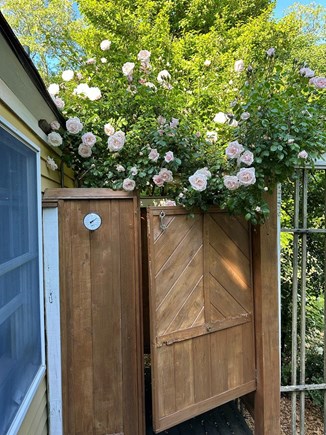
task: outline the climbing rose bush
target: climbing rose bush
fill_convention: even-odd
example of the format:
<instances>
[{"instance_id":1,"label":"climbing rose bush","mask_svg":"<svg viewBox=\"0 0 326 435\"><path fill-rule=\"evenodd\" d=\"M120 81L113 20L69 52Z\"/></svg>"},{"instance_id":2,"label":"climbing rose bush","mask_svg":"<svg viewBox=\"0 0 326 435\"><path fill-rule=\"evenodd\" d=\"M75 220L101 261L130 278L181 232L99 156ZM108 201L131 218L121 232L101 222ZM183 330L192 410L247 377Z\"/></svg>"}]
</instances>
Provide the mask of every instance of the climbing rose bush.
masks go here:
<instances>
[{"instance_id":1,"label":"climbing rose bush","mask_svg":"<svg viewBox=\"0 0 326 435\"><path fill-rule=\"evenodd\" d=\"M199 207L204 210L213 205L244 215L246 219L256 224L264 221L269 211L264 198L266 190L271 192L276 183L285 181L296 165L313 164L314 159L325 151L325 77L314 77L314 72L306 66L293 63L292 67L287 67L278 62L276 48L265 49L265 64L247 64L241 59L235 59L229 69L230 100L228 112L217 106L215 115L207 114L200 120L192 117L192 112L188 107L191 91L180 86L180 70L153 57L150 51L144 48L128 59L123 59L118 67L109 58L114 49L114 41L103 40L98 48L100 63L95 56L87 59L74 71L65 71L60 82L49 85L49 91L67 119L65 129L59 129L56 121L50 123L54 131L48 135L50 146L60 146L64 162L75 171L78 185L86 187L106 187L131 191L136 189L143 195L168 197L167 204L178 204L188 208ZM206 59L203 63L203 74L209 73L212 64ZM104 63L102 56L104 50L109 53Z\"/></svg>"}]
</instances>

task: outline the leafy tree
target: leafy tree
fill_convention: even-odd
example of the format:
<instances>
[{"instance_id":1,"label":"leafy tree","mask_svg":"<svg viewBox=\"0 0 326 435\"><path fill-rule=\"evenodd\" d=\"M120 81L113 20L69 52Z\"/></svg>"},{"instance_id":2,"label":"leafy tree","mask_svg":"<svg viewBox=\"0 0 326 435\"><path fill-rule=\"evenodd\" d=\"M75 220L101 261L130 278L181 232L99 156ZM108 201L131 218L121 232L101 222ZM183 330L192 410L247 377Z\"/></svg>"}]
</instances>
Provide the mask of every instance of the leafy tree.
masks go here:
<instances>
[{"instance_id":1,"label":"leafy tree","mask_svg":"<svg viewBox=\"0 0 326 435\"><path fill-rule=\"evenodd\" d=\"M83 21L77 15L70 0L0 0L0 4L1 10L22 44L28 46L30 50L32 59L46 80L64 64L69 65L75 64L82 51L79 45L75 42L83 28Z\"/></svg>"}]
</instances>

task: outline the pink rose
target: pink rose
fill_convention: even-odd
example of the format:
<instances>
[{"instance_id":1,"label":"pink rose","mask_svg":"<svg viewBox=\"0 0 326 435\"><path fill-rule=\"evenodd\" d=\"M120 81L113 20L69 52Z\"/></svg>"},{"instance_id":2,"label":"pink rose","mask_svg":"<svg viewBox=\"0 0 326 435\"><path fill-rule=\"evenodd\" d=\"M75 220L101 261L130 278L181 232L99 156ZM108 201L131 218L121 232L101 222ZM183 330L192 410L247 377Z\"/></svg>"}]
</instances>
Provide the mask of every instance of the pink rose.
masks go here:
<instances>
[{"instance_id":1,"label":"pink rose","mask_svg":"<svg viewBox=\"0 0 326 435\"><path fill-rule=\"evenodd\" d=\"M241 168L237 175L240 185L247 186L254 184L256 182L255 173L255 168Z\"/></svg>"},{"instance_id":2,"label":"pink rose","mask_svg":"<svg viewBox=\"0 0 326 435\"><path fill-rule=\"evenodd\" d=\"M132 191L134 190L136 185L135 181L129 178L127 178L123 181L123 185L122 186L125 191Z\"/></svg>"},{"instance_id":3,"label":"pink rose","mask_svg":"<svg viewBox=\"0 0 326 435\"><path fill-rule=\"evenodd\" d=\"M174 160L174 155L172 151L168 151L165 155L164 160L168 163Z\"/></svg>"},{"instance_id":4,"label":"pink rose","mask_svg":"<svg viewBox=\"0 0 326 435\"><path fill-rule=\"evenodd\" d=\"M205 190L207 186L207 177L201 174L195 174L189 177L189 181L193 189L200 192Z\"/></svg>"},{"instance_id":5,"label":"pink rose","mask_svg":"<svg viewBox=\"0 0 326 435\"><path fill-rule=\"evenodd\" d=\"M272 47L267 50L266 51L267 56L272 57L275 55L275 49L276 48Z\"/></svg>"},{"instance_id":6,"label":"pink rose","mask_svg":"<svg viewBox=\"0 0 326 435\"><path fill-rule=\"evenodd\" d=\"M149 62L151 54L151 52L147 50L141 50L138 54L137 58L140 62L148 64L147 63Z\"/></svg>"},{"instance_id":7,"label":"pink rose","mask_svg":"<svg viewBox=\"0 0 326 435\"><path fill-rule=\"evenodd\" d=\"M169 123L170 127L171 128L175 128L177 127L179 123L179 119L173 118L172 117L170 124Z\"/></svg>"},{"instance_id":8,"label":"pink rose","mask_svg":"<svg viewBox=\"0 0 326 435\"><path fill-rule=\"evenodd\" d=\"M308 157L308 153L304 150L300 151L298 154L298 158L307 159Z\"/></svg>"},{"instance_id":9,"label":"pink rose","mask_svg":"<svg viewBox=\"0 0 326 435\"><path fill-rule=\"evenodd\" d=\"M89 132L88 132L84 134L83 134L81 138L82 139L82 143L90 147L94 146L94 145L96 142L96 137L93 133Z\"/></svg>"},{"instance_id":10,"label":"pink rose","mask_svg":"<svg viewBox=\"0 0 326 435\"><path fill-rule=\"evenodd\" d=\"M243 60L238 60L236 61L235 62L234 67L234 71L237 72L241 72L245 69L244 62Z\"/></svg>"},{"instance_id":11,"label":"pink rose","mask_svg":"<svg viewBox=\"0 0 326 435\"><path fill-rule=\"evenodd\" d=\"M162 178L164 182L169 182L173 181L173 176L171 171L165 168L162 168L159 173L158 175Z\"/></svg>"},{"instance_id":12,"label":"pink rose","mask_svg":"<svg viewBox=\"0 0 326 435\"><path fill-rule=\"evenodd\" d=\"M124 132L120 131L118 131L108 138L108 148L111 152L115 152L120 151L123 147L125 143L125 136Z\"/></svg>"},{"instance_id":13,"label":"pink rose","mask_svg":"<svg viewBox=\"0 0 326 435\"><path fill-rule=\"evenodd\" d=\"M309 83L314 85L315 87L319 89L323 89L326 88L326 78L324 77L314 77L309 80Z\"/></svg>"},{"instance_id":14,"label":"pink rose","mask_svg":"<svg viewBox=\"0 0 326 435\"><path fill-rule=\"evenodd\" d=\"M49 155L48 157L47 155L46 164L49 169L54 171L58 169L58 167L56 163L53 158L52 159Z\"/></svg>"},{"instance_id":15,"label":"pink rose","mask_svg":"<svg viewBox=\"0 0 326 435\"><path fill-rule=\"evenodd\" d=\"M211 176L211 172L207 169L209 168L205 167L204 168L198 169L195 173L194 175L202 175L206 177L208 180Z\"/></svg>"},{"instance_id":16,"label":"pink rose","mask_svg":"<svg viewBox=\"0 0 326 435\"><path fill-rule=\"evenodd\" d=\"M231 159L238 158L244 149L242 145L236 140L229 143L228 147L226 149L226 154L229 159Z\"/></svg>"},{"instance_id":17,"label":"pink rose","mask_svg":"<svg viewBox=\"0 0 326 435\"><path fill-rule=\"evenodd\" d=\"M151 160L155 162L157 161L159 157L159 152L158 154L157 149L151 149L149 154L148 157Z\"/></svg>"},{"instance_id":18,"label":"pink rose","mask_svg":"<svg viewBox=\"0 0 326 435\"><path fill-rule=\"evenodd\" d=\"M300 73L303 77L310 78L314 77L314 71L309 68L305 67L304 67L302 68L301 68L299 72L300 72Z\"/></svg>"},{"instance_id":19,"label":"pink rose","mask_svg":"<svg viewBox=\"0 0 326 435\"><path fill-rule=\"evenodd\" d=\"M133 69L134 71L135 64L131 62L126 62L122 67L122 71L125 76L130 77L133 73Z\"/></svg>"},{"instance_id":20,"label":"pink rose","mask_svg":"<svg viewBox=\"0 0 326 435\"><path fill-rule=\"evenodd\" d=\"M50 127L51 125L52 130L59 130L60 128L60 123L56 120L55 120L51 122Z\"/></svg>"},{"instance_id":21,"label":"pink rose","mask_svg":"<svg viewBox=\"0 0 326 435\"><path fill-rule=\"evenodd\" d=\"M251 151L247 150L240 156L240 161L248 166L249 166L253 163L254 159L253 153Z\"/></svg>"},{"instance_id":22,"label":"pink rose","mask_svg":"<svg viewBox=\"0 0 326 435\"><path fill-rule=\"evenodd\" d=\"M78 152L81 157L86 158L91 156L92 155L92 151L91 147L83 143L79 145Z\"/></svg>"},{"instance_id":23,"label":"pink rose","mask_svg":"<svg viewBox=\"0 0 326 435\"><path fill-rule=\"evenodd\" d=\"M59 110L63 110L64 106L65 108L65 104L64 102L61 98L57 97L54 97L53 100L56 106Z\"/></svg>"},{"instance_id":24,"label":"pink rose","mask_svg":"<svg viewBox=\"0 0 326 435\"><path fill-rule=\"evenodd\" d=\"M152 178L156 186L161 187L164 185L164 181L162 177L159 175L154 175Z\"/></svg>"},{"instance_id":25,"label":"pink rose","mask_svg":"<svg viewBox=\"0 0 326 435\"><path fill-rule=\"evenodd\" d=\"M56 132L52 132L46 137L48 138L48 142L51 146L56 147L62 145L63 141L63 140L60 134Z\"/></svg>"},{"instance_id":26,"label":"pink rose","mask_svg":"<svg viewBox=\"0 0 326 435\"><path fill-rule=\"evenodd\" d=\"M107 136L112 136L115 132L115 130L113 126L109 123L108 123L104 125L104 131Z\"/></svg>"},{"instance_id":27,"label":"pink rose","mask_svg":"<svg viewBox=\"0 0 326 435\"><path fill-rule=\"evenodd\" d=\"M96 59L95 58L91 58L87 60L86 63L87 65L91 65L96 63Z\"/></svg>"},{"instance_id":28,"label":"pink rose","mask_svg":"<svg viewBox=\"0 0 326 435\"><path fill-rule=\"evenodd\" d=\"M239 180L237 176L224 176L223 181L224 181L224 185L227 189L232 190L237 190L240 185Z\"/></svg>"}]
</instances>

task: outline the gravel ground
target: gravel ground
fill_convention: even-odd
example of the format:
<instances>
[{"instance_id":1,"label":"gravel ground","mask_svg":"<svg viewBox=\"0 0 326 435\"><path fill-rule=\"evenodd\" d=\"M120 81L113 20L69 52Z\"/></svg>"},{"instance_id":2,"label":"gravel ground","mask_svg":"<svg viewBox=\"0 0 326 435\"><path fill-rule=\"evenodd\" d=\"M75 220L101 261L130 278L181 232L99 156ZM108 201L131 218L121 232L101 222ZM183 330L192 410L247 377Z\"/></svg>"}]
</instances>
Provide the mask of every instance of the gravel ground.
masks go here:
<instances>
[{"instance_id":1,"label":"gravel ground","mask_svg":"<svg viewBox=\"0 0 326 435\"><path fill-rule=\"evenodd\" d=\"M324 435L324 431L323 418L320 408L314 406L310 399L306 399L305 418L305 435ZM291 400L289 396L281 398L281 435L292 435L291 428ZM250 415L246 410L245 412L245 418L249 427L254 431L254 425L253 420ZM299 405L297 405L297 428L299 425ZM297 429L297 434L300 434L299 429Z\"/></svg>"}]
</instances>

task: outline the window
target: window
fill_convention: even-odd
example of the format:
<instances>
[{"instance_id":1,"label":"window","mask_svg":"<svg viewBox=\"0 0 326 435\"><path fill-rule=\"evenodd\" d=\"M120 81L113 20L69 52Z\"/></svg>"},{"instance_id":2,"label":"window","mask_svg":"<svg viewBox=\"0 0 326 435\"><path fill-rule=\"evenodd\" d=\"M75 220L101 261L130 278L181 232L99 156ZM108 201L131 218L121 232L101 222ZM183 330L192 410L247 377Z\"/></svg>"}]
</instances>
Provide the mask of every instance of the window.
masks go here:
<instances>
[{"instance_id":1,"label":"window","mask_svg":"<svg viewBox=\"0 0 326 435\"><path fill-rule=\"evenodd\" d=\"M41 308L40 290L39 235L38 170L37 151L1 126L0 128L0 286L0 434L6 434L21 411L39 371L43 366Z\"/></svg>"}]
</instances>

